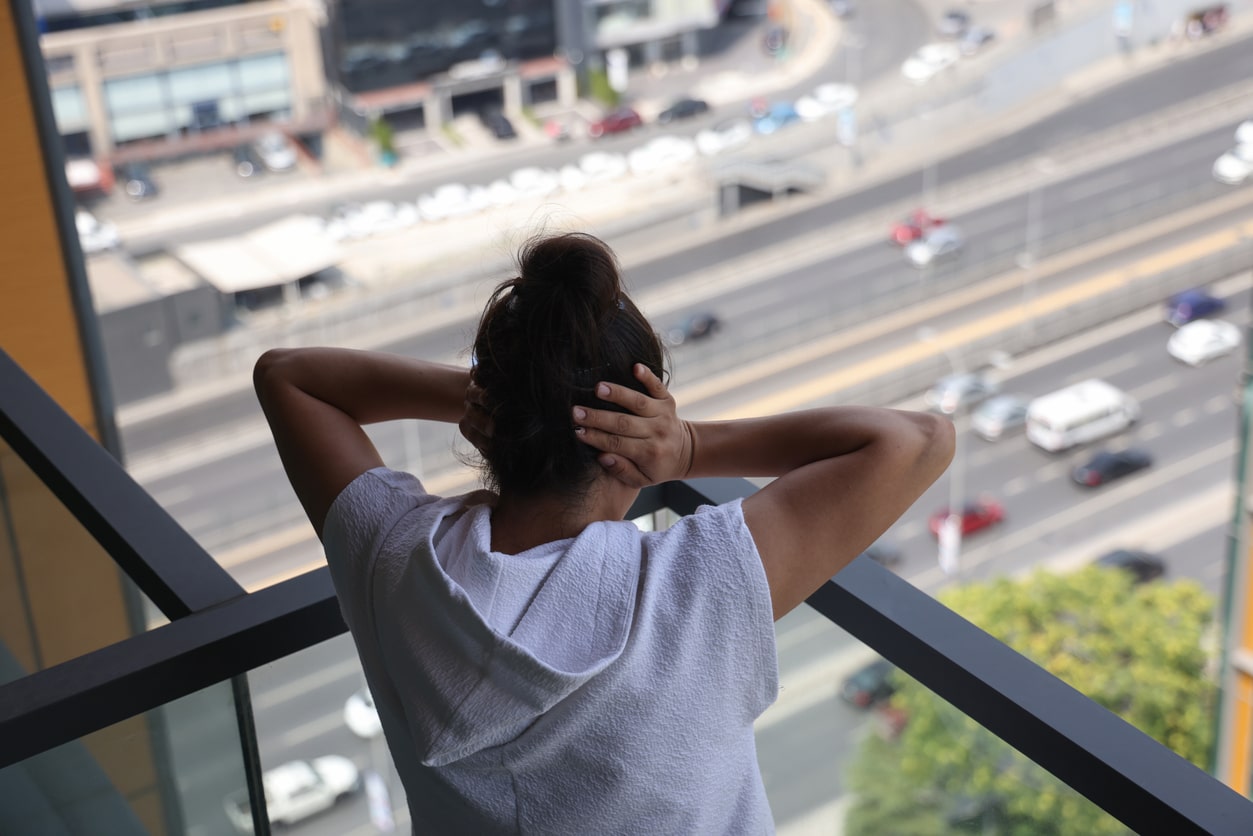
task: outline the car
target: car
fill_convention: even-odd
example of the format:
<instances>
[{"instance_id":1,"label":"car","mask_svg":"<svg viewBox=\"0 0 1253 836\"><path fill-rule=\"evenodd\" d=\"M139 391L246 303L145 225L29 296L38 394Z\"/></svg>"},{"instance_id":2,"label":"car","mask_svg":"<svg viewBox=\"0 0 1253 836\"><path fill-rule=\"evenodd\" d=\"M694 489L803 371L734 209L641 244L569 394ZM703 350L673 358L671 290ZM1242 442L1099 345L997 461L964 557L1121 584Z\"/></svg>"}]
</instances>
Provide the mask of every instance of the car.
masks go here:
<instances>
[{"instance_id":1,"label":"car","mask_svg":"<svg viewBox=\"0 0 1253 836\"><path fill-rule=\"evenodd\" d=\"M116 171L115 182L120 183L128 199L136 202L154 197L158 194L158 188L151 175L150 169L142 163L127 163L118 167Z\"/></svg>"},{"instance_id":2,"label":"car","mask_svg":"<svg viewBox=\"0 0 1253 836\"><path fill-rule=\"evenodd\" d=\"M344 706L343 715L345 723L354 734L363 739L372 739L378 736L382 731L381 723L370 690L366 687L355 692L349 697Z\"/></svg>"},{"instance_id":3,"label":"car","mask_svg":"<svg viewBox=\"0 0 1253 836\"><path fill-rule=\"evenodd\" d=\"M959 47L953 43L935 43L922 46L901 65L901 74L909 82L918 85L925 84L945 69L957 63L961 55Z\"/></svg>"},{"instance_id":4,"label":"car","mask_svg":"<svg viewBox=\"0 0 1253 836\"><path fill-rule=\"evenodd\" d=\"M102 222L86 209L78 208L75 213L75 224L82 251L86 254L94 254L114 249L120 246L120 237L116 227L113 223L106 221Z\"/></svg>"},{"instance_id":5,"label":"car","mask_svg":"<svg viewBox=\"0 0 1253 836\"><path fill-rule=\"evenodd\" d=\"M855 671L844 680L840 688L840 695L846 702L861 708L870 708L889 699L895 693L896 687L894 679L895 665L888 661L880 658Z\"/></svg>"},{"instance_id":6,"label":"car","mask_svg":"<svg viewBox=\"0 0 1253 836\"><path fill-rule=\"evenodd\" d=\"M713 156L743 146L749 142L753 134L752 123L745 118L731 118L723 121L698 133L695 139L697 148L704 156Z\"/></svg>"},{"instance_id":7,"label":"car","mask_svg":"<svg viewBox=\"0 0 1253 836\"><path fill-rule=\"evenodd\" d=\"M971 27L971 19L969 13L958 9L950 9L942 14L937 22L936 31L941 37L953 39L961 37Z\"/></svg>"},{"instance_id":8,"label":"car","mask_svg":"<svg viewBox=\"0 0 1253 836\"><path fill-rule=\"evenodd\" d=\"M896 546L884 540L879 540L874 543L861 554L886 568L893 569L901 565L903 561L902 551Z\"/></svg>"},{"instance_id":9,"label":"car","mask_svg":"<svg viewBox=\"0 0 1253 836\"><path fill-rule=\"evenodd\" d=\"M362 785L360 772L352 760L342 756L328 755L307 760L295 760L284 763L264 772L262 778L268 819L273 826L290 826L331 808L358 792ZM247 791L243 790L225 798L225 808L228 818L238 831L245 834L253 832L251 807Z\"/></svg>"},{"instance_id":10,"label":"car","mask_svg":"<svg viewBox=\"0 0 1253 836\"><path fill-rule=\"evenodd\" d=\"M657 121L662 124L668 124L675 121L691 118L708 112L710 106L704 100L692 98L681 98L662 111L658 114Z\"/></svg>"},{"instance_id":11,"label":"car","mask_svg":"<svg viewBox=\"0 0 1253 836\"><path fill-rule=\"evenodd\" d=\"M506 115L500 109L488 109L479 112L479 118L484 127L488 129L496 139L502 140L515 139L517 135L515 128Z\"/></svg>"},{"instance_id":12,"label":"car","mask_svg":"<svg viewBox=\"0 0 1253 836\"><path fill-rule=\"evenodd\" d=\"M832 12L837 18L846 19L854 15L856 11L856 7L852 0L830 0L829 6Z\"/></svg>"},{"instance_id":13,"label":"car","mask_svg":"<svg viewBox=\"0 0 1253 836\"><path fill-rule=\"evenodd\" d=\"M950 224L944 224L928 231L920 238L907 245L904 250L906 258L914 267L921 269L939 261L955 258L964 246L964 240L959 230Z\"/></svg>"},{"instance_id":14,"label":"car","mask_svg":"<svg viewBox=\"0 0 1253 836\"><path fill-rule=\"evenodd\" d=\"M667 331L667 338L671 345L681 345L688 342L705 339L714 335L721 329L722 324L715 314L706 311L692 314L678 324Z\"/></svg>"},{"instance_id":15,"label":"car","mask_svg":"<svg viewBox=\"0 0 1253 836\"><path fill-rule=\"evenodd\" d=\"M621 154L601 151L595 151L583 155L578 161L578 167L587 177L589 182L602 182L621 178L629 173L629 166L626 156Z\"/></svg>"},{"instance_id":16,"label":"car","mask_svg":"<svg viewBox=\"0 0 1253 836\"><path fill-rule=\"evenodd\" d=\"M253 144L253 148L267 170L273 172L285 172L295 169L297 162L297 154L294 145L289 138L279 131L268 131L260 136Z\"/></svg>"},{"instance_id":17,"label":"car","mask_svg":"<svg viewBox=\"0 0 1253 836\"><path fill-rule=\"evenodd\" d=\"M958 40L959 50L963 56L970 57L980 52L997 38L995 31L987 27L981 26L972 26L963 33Z\"/></svg>"},{"instance_id":18,"label":"car","mask_svg":"<svg viewBox=\"0 0 1253 836\"><path fill-rule=\"evenodd\" d=\"M629 153L627 159L632 173L640 175L681 165L693 158L697 153L694 141L685 137L673 136L659 136Z\"/></svg>"},{"instance_id":19,"label":"car","mask_svg":"<svg viewBox=\"0 0 1253 836\"><path fill-rule=\"evenodd\" d=\"M999 384L979 373L968 372L952 373L941 378L926 392L924 399L929 409L948 415L956 413L960 408L974 405L999 392Z\"/></svg>"},{"instance_id":20,"label":"car","mask_svg":"<svg viewBox=\"0 0 1253 836\"><path fill-rule=\"evenodd\" d=\"M1234 136L1237 145L1253 145L1253 119L1248 119L1237 126Z\"/></svg>"},{"instance_id":21,"label":"car","mask_svg":"<svg viewBox=\"0 0 1253 836\"><path fill-rule=\"evenodd\" d=\"M1129 448L1120 451L1106 450L1098 451L1087 461L1075 467L1070 474L1073 482L1082 487L1098 487L1151 466L1153 459L1148 451L1138 448Z\"/></svg>"},{"instance_id":22,"label":"car","mask_svg":"<svg viewBox=\"0 0 1253 836\"><path fill-rule=\"evenodd\" d=\"M753 120L753 127L757 134L770 135L795 122L799 121L800 116L792 102L780 101L769 105L765 112Z\"/></svg>"},{"instance_id":23,"label":"car","mask_svg":"<svg viewBox=\"0 0 1253 836\"><path fill-rule=\"evenodd\" d=\"M839 83L828 83L817 86L811 93L798 99L795 104L795 108L802 121L814 121L836 113L843 109L854 106L859 98L859 89L852 85Z\"/></svg>"},{"instance_id":24,"label":"car","mask_svg":"<svg viewBox=\"0 0 1253 836\"><path fill-rule=\"evenodd\" d=\"M1149 552L1130 549L1117 549L1101 556L1094 560L1092 565L1105 568L1113 568L1129 572L1136 583L1148 582L1164 575L1166 571L1165 564L1161 557Z\"/></svg>"},{"instance_id":25,"label":"car","mask_svg":"<svg viewBox=\"0 0 1253 836\"><path fill-rule=\"evenodd\" d=\"M1230 14L1227 4L1219 3L1192 10L1185 19L1184 28L1186 37L1191 40L1195 40L1218 31L1225 27L1228 22Z\"/></svg>"},{"instance_id":26,"label":"car","mask_svg":"<svg viewBox=\"0 0 1253 836\"><path fill-rule=\"evenodd\" d=\"M1178 327L1199 319L1225 311L1226 305L1223 300L1200 289L1193 288L1173 295L1166 302L1163 316L1165 321L1172 325Z\"/></svg>"},{"instance_id":27,"label":"car","mask_svg":"<svg viewBox=\"0 0 1253 836\"><path fill-rule=\"evenodd\" d=\"M540 198L547 197L560 189L560 180L558 174L552 170L533 166L527 166L513 171L507 180L519 197Z\"/></svg>"},{"instance_id":28,"label":"car","mask_svg":"<svg viewBox=\"0 0 1253 836\"><path fill-rule=\"evenodd\" d=\"M1167 344L1167 351L1174 358L1194 367L1232 352L1238 347L1241 341L1240 329L1232 323L1220 320L1201 319L1183 325L1172 334Z\"/></svg>"},{"instance_id":29,"label":"car","mask_svg":"<svg viewBox=\"0 0 1253 836\"><path fill-rule=\"evenodd\" d=\"M589 136L596 138L612 134L627 132L643 125L643 121L639 114L632 108L624 106L612 110L601 119L589 125L588 132Z\"/></svg>"},{"instance_id":30,"label":"car","mask_svg":"<svg viewBox=\"0 0 1253 836\"><path fill-rule=\"evenodd\" d=\"M1029 399L1018 395L1007 394L992 397L980 404L972 414L971 425L974 432L987 441L996 441L1010 433L1021 429L1025 426Z\"/></svg>"},{"instance_id":31,"label":"car","mask_svg":"<svg viewBox=\"0 0 1253 836\"><path fill-rule=\"evenodd\" d=\"M1215 180L1228 185L1240 185L1253 175L1253 144L1245 143L1236 146L1218 158L1212 166L1212 175Z\"/></svg>"},{"instance_id":32,"label":"car","mask_svg":"<svg viewBox=\"0 0 1253 836\"><path fill-rule=\"evenodd\" d=\"M925 209L917 208L903 219L892 226L889 234L891 242L900 246L905 246L925 236L928 232L937 227L945 224L945 219L931 215Z\"/></svg>"},{"instance_id":33,"label":"car","mask_svg":"<svg viewBox=\"0 0 1253 836\"><path fill-rule=\"evenodd\" d=\"M260 157L251 145L243 144L235 147L232 151L232 165L236 175L242 178L250 178L262 174L265 169Z\"/></svg>"},{"instance_id":34,"label":"car","mask_svg":"<svg viewBox=\"0 0 1253 836\"><path fill-rule=\"evenodd\" d=\"M981 497L976 500L966 502L961 508L961 534L966 535L975 533L1004 521L1004 510L1002 504L990 497ZM952 514L948 506L934 512L928 519L928 527L933 536L938 537L945 521Z\"/></svg>"}]
</instances>

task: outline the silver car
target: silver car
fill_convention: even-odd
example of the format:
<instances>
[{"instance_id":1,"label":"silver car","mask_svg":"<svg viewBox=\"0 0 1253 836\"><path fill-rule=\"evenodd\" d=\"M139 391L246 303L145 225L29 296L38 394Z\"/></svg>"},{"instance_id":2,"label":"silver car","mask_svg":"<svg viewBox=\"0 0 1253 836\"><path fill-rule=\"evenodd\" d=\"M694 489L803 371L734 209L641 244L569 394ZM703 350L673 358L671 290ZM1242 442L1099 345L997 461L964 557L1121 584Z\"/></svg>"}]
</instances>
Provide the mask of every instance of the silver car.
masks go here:
<instances>
[{"instance_id":1,"label":"silver car","mask_svg":"<svg viewBox=\"0 0 1253 836\"><path fill-rule=\"evenodd\" d=\"M949 375L937 381L926 394L925 400L929 409L949 415L956 413L960 408L975 404L999 392L999 385L978 373L961 373Z\"/></svg>"},{"instance_id":2,"label":"silver car","mask_svg":"<svg viewBox=\"0 0 1253 836\"><path fill-rule=\"evenodd\" d=\"M905 249L906 258L912 265L920 269L940 260L957 256L964 243L961 232L951 224L945 224L932 229L924 237L910 243Z\"/></svg>"},{"instance_id":3,"label":"silver car","mask_svg":"<svg viewBox=\"0 0 1253 836\"><path fill-rule=\"evenodd\" d=\"M983 438L989 441L995 441L1016 430L1025 426L1029 400L1024 397L1016 395L999 395L985 401L973 412L971 421L972 429Z\"/></svg>"}]
</instances>

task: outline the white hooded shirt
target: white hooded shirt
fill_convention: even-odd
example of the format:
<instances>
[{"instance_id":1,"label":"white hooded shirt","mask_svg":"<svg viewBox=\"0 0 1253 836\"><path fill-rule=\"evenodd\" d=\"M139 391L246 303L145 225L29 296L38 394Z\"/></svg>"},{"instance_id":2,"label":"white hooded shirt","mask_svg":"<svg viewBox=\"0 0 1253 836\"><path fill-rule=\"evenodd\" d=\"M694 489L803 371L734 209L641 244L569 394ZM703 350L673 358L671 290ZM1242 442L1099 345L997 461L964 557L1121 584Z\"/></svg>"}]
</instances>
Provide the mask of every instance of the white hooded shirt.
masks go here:
<instances>
[{"instance_id":1,"label":"white hooded shirt","mask_svg":"<svg viewBox=\"0 0 1253 836\"><path fill-rule=\"evenodd\" d=\"M662 532L643 533L631 522L596 522L574 537L510 555L490 551L493 495L484 491L450 499L431 496L412 475L380 467L359 476L334 500L324 527L325 549L342 611L353 636L408 803L415 833L656 834L772 833L773 825L756 759L753 722L777 696L777 667L771 604L765 573L738 501L701 509Z\"/></svg>"}]
</instances>

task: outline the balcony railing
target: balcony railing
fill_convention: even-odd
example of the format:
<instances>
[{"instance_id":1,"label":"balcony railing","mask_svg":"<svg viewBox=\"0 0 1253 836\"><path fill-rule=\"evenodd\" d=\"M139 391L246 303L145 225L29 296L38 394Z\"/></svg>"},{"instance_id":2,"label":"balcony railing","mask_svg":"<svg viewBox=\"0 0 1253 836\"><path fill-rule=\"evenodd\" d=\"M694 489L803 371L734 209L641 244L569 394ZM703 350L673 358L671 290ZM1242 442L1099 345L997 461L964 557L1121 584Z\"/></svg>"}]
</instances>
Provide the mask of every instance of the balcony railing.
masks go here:
<instances>
[{"instance_id":1,"label":"balcony railing","mask_svg":"<svg viewBox=\"0 0 1253 836\"><path fill-rule=\"evenodd\" d=\"M269 833L260 779L260 766L248 697L246 672L346 632L325 567L249 595L188 534L10 358L0 350L0 436L171 622L0 686L0 770L213 685L229 682L237 706L235 719L255 833ZM861 557L810 598L810 606L1138 833L1253 834L1252 803L893 573ZM645 490L630 513L634 517L666 509L681 514L746 495L756 489L745 480L719 479L670 483Z\"/></svg>"}]
</instances>

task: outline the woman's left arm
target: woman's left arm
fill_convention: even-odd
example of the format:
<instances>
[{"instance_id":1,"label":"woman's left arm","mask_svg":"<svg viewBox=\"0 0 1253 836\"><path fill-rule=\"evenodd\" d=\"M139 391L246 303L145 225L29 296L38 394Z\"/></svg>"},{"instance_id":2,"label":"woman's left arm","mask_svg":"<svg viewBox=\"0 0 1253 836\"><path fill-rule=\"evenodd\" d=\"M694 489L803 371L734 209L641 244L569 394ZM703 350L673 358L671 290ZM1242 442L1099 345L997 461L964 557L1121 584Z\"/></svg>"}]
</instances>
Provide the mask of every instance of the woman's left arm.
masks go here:
<instances>
[{"instance_id":1,"label":"woman's left arm","mask_svg":"<svg viewBox=\"0 0 1253 836\"><path fill-rule=\"evenodd\" d=\"M319 539L329 507L345 487L359 475L384 463L363 428L364 424L401 419L422 419L458 423L465 413L470 370L384 353L332 348L297 349L272 349L261 356L254 369L254 386L289 479Z\"/></svg>"}]
</instances>

